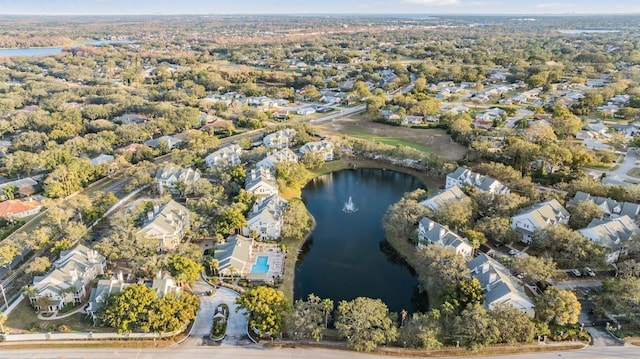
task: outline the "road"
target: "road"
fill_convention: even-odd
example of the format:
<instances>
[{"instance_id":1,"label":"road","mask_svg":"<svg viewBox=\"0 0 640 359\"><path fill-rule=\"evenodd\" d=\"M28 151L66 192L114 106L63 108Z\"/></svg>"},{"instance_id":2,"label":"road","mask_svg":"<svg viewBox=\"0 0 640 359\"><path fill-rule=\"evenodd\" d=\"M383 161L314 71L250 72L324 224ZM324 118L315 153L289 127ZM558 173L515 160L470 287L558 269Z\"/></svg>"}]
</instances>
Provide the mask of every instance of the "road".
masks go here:
<instances>
[{"instance_id":1,"label":"road","mask_svg":"<svg viewBox=\"0 0 640 359\"><path fill-rule=\"evenodd\" d=\"M592 169L585 169L585 171L593 176L599 176L603 174L610 178L622 181L627 181L631 182L636 183L640 182L640 178L628 175L629 171L636 167L636 163L638 160L638 149L629 148L622 162L618 164L617 168L611 171L607 171Z\"/></svg>"},{"instance_id":2,"label":"road","mask_svg":"<svg viewBox=\"0 0 640 359\"><path fill-rule=\"evenodd\" d=\"M54 348L14 350L4 350L0 351L0 357L8 359L20 359L24 358L37 359L79 359L89 358L94 359L121 358L152 359L201 358L205 359L218 358L232 358L255 359L280 358L331 359L339 358L350 359L380 359L393 357L388 355L379 355L354 352L315 348L264 348L258 345L240 346L223 345L215 347L188 347L159 349L99 348L86 348L62 349ZM581 350L520 354L512 354L501 356L505 358L528 359L546 359L550 358L575 359L595 359L622 358L637 359L640 352L640 348L632 346L626 346L599 348L591 346ZM479 359L499 358L495 356L480 356L472 358Z\"/></svg>"},{"instance_id":3,"label":"road","mask_svg":"<svg viewBox=\"0 0 640 359\"><path fill-rule=\"evenodd\" d=\"M310 123L315 124L329 121L358 113L366 111L366 104L362 104L364 105L360 105L350 108L344 109L340 109L340 112L335 113L322 117L315 119L310 121Z\"/></svg>"}]
</instances>

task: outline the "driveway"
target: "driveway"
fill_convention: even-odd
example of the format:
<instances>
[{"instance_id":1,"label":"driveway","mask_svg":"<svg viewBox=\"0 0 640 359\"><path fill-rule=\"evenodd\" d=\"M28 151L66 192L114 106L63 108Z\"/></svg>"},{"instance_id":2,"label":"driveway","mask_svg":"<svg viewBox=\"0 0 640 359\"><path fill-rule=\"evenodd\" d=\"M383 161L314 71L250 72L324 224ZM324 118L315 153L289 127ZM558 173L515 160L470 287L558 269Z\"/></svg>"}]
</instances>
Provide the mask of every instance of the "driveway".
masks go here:
<instances>
[{"instance_id":1,"label":"driveway","mask_svg":"<svg viewBox=\"0 0 640 359\"><path fill-rule=\"evenodd\" d=\"M208 340L213 321L213 316L218 305L224 303L228 305L230 310L229 320L227 326L226 336L223 343L234 345L244 345L252 343L246 334L246 330L248 323L242 311L236 312L237 305L235 301L239 294L231 289L219 287L215 289L209 284L200 279L192 285L193 292L201 298L200 310L195 320L187 345L192 345L199 346L213 344ZM206 293L211 290L215 290L215 295L211 296Z\"/></svg>"},{"instance_id":2,"label":"driveway","mask_svg":"<svg viewBox=\"0 0 640 359\"><path fill-rule=\"evenodd\" d=\"M622 162L618 164L618 167L614 170L610 171L606 171L591 169L585 169L585 171L594 175L598 176L605 173L608 178L610 178L622 181L630 181L635 183L640 182L640 178L628 175L629 171L636 167L636 163L638 159L638 151L635 149L628 149L628 150Z\"/></svg>"}]
</instances>

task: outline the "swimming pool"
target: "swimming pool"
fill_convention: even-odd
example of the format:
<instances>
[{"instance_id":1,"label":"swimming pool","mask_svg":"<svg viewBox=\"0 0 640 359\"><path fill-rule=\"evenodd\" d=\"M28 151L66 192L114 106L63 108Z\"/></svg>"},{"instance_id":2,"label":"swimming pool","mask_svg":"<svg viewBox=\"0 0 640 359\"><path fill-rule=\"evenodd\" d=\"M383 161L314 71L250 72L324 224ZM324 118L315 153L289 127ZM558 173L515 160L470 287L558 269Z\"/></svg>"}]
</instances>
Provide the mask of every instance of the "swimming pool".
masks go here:
<instances>
[{"instance_id":1,"label":"swimming pool","mask_svg":"<svg viewBox=\"0 0 640 359\"><path fill-rule=\"evenodd\" d=\"M252 267L250 273L259 274L263 274L269 272L268 256L258 256L255 263Z\"/></svg>"}]
</instances>

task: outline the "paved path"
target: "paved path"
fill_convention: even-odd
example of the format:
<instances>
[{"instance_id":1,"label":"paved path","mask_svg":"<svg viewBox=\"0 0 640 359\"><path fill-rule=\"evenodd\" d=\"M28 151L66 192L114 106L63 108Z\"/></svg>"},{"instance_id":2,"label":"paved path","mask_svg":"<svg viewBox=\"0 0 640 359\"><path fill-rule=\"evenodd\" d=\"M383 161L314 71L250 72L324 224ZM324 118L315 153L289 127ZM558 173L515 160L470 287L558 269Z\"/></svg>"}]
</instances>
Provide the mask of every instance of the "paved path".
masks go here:
<instances>
[{"instance_id":1,"label":"paved path","mask_svg":"<svg viewBox=\"0 0 640 359\"><path fill-rule=\"evenodd\" d=\"M388 355L372 354L316 348L292 348L282 349L264 348L257 346L242 347L222 345L218 347L183 347L175 349L97 348L76 348L72 349L56 348L12 350L1 350L0 357L8 359L21 359L25 358L34 359L56 358L77 359L83 358L100 359L114 358L159 359L175 359L180 358L199 359L231 358L254 359L280 358L331 359L341 358L350 359L387 359L394 356ZM597 359L622 358L637 359L640 348L627 345L627 346L598 348L590 347L580 350L519 354L512 354L501 356L481 356L472 358L479 359L511 358L524 359L546 359L551 358L574 359Z\"/></svg>"},{"instance_id":2,"label":"paved path","mask_svg":"<svg viewBox=\"0 0 640 359\"><path fill-rule=\"evenodd\" d=\"M636 163L638 160L638 151L635 149L628 149L628 150L622 162L618 164L617 168L611 171L606 170L586 169L584 171L592 175L599 176L606 173L607 178L610 178L622 181L627 181L631 182L636 183L640 182L640 178L628 175L629 171L636 167Z\"/></svg>"},{"instance_id":3,"label":"paved path","mask_svg":"<svg viewBox=\"0 0 640 359\"><path fill-rule=\"evenodd\" d=\"M242 312L236 312L237 305L235 301L239 294L234 291L227 288L216 288L214 297L206 294L206 293L214 288L211 285L200 279L192 285L193 293L201 297L201 305L190 334L190 338L183 343L183 346L193 346L214 345L208 340L213 321L213 316L218 305L224 303L228 305L230 310L229 320L227 326L226 336L223 342L226 344L241 345L246 345L251 343L246 334L246 329L248 324L246 319Z\"/></svg>"}]
</instances>

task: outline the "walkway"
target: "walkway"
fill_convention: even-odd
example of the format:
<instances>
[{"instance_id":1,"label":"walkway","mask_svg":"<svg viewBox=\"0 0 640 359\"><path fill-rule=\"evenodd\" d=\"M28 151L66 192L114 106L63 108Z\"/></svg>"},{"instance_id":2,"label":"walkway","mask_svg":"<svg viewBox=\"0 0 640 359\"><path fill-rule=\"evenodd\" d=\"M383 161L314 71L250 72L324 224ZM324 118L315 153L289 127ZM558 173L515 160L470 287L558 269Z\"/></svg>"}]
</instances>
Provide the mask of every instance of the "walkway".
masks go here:
<instances>
[{"instance_id":1,"label":"walkway","mask_svg":"<svg viewBox=\"0 0 640 359\"><path fill-rule=\"evenodd\" d=\"M229 306L230 311L225 340L224 338L223 343L235 345L245 345L251 343L246 334L246 330L248 323L242 312L235 312L238 306L235 302L239 294L231 289L221 287L215 288L201 279L198 279L192 286L193 292L201 298L201 305L192 329L190 334L190 338L184 342L183 346L196 346L211 345L209 338L210 331L213 323L213 316L218 305L224 303ZM215 289L215 295L211 296L206 293Z\"/></svg>"},{"instance_id":2,"label":"walkway","mask_svg":"<svg viewBox=\"0 0 640 359\"><path fill-rule=\"evenodd\" d=\"M42 312L38 312L38 319L46 321L63 319L71 316L78 313L85 313L84 307L88 304L86 303L82 303L84 304L80 304L78 308L67 313L60 315L59 316L57 311L50 316L44 316Z\"/></svg>"}]
</instances>

